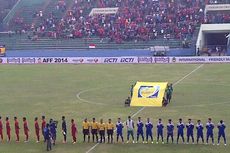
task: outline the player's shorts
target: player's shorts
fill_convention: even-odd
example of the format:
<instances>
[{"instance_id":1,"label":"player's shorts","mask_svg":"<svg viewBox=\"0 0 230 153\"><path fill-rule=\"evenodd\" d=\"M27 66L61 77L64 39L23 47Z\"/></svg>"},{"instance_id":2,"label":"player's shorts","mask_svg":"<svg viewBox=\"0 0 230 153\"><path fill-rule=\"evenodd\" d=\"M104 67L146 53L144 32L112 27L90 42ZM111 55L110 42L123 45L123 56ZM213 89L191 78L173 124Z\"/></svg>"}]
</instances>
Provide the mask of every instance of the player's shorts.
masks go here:
<instances>
[{"instance_id":1,"label":"player's shorts","mask_svg":"<svg viewBox=\"0 0 230 153\"><path fill-rule=\"evenodd\" d=\"M107 134L109 135L113 135L113 130L107 130Z\"/></svg>"},{"instance_id":2,"label":"player's shorts","mask_svg":"<svg viewBox=\"0 0 230 153\"><path fill-rule=\"evenodd\" d=\"M173 137L173 133L167 133L167 135Z\"/></svg>"},{"instance_id":3,"label":"player's shorts","mask_svg":"<svg viewBox=\"0 0 230 153\"><path fill-rule=\"evenodd\" d=\"M159 135L163 135L163 131L160 131L156 133Z\"/></svg>"},{"instance_id":4,"label":"player's shorts","mask_svg":"<svg viewBox=\"0 0 230 153\"><path fill-rule=\"evenodd\" d=\"M85 135L89 135L89 129L83 129L83 134Z\"/></svg>"},{"instance_id":5,"label":"player's shorts","mask_svg":"<svg viewBox=\"0 0 230 153\"><path fill-rule=\"evenodd\" d=\"M117 132L117 136L122 136L123 135L122 132Z\"/></svg>"},{"instance_id":6,"label":"player's shorts","mask_svg":"<svg viewBox=\"0 0 230 153\"><path fill-rule=\"evenodd\" d=\"M105 130L100 130L99 133L101 135L105 135Z\"/></svg>"},{"instance_id":7,"label":"player's shorts","mask_svg":"<svg viewBox=\"0 0 230 153\"><path fill-rule=\"evenodd\" d=\"M207 133L207 138L208 136L213 137L213 133Z\"/></svg>"},{"instance_id":8,"label":"player's shorts","mask_svg":"<svg viewBox=\"0 0 230 153\"><path fill-rule=\"evenodd\" d=\"M193 133L187 133L187 137L192 136L193 136Z\"/></svg>"},{"instance_id":9,"label":"player's shorts","mask_svg":"<svg viewBox=\"0 0 230 153\"><path fill-rule=\"evenodd\" d=\"M143 131L137 131L137 135L143 135Z\"/></svg>"},{"instance_id":10,"label":"player's shorts","mask_svg":"<svg viewBox=\"0 0 230 153\"><path fill-rule=\"evenodd\" d=\"M218 137L222 137L220 136L225 137L225 133L218 133Z\"/></svg>"},{"instance_id":11,"label":"player's shorts","mask_svg":"<svg viewBox=\"0 0 230 153\"><path fill-rule=\"evenodd\" d=\"M92 129L91 132L93 134L97 134L97 129Z\"/></svg>"}]
</instances>

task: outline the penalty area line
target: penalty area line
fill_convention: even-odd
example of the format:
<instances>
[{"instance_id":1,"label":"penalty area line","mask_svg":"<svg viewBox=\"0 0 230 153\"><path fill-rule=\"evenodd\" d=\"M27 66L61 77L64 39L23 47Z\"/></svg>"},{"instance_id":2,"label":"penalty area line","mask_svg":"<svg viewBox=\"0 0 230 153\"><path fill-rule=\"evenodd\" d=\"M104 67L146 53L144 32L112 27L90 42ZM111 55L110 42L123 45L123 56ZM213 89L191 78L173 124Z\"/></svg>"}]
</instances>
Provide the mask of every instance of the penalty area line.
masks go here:
<instances>
[{"instance_id":1,"label":"penalty area line","mask_svg":"<svg viewBox=\"0 0 230 153\"><path fill-rule=\"evenodd\" d=\"M173 82L173 86L175 86L181 82L192 74L198 70L202 67L203 67L204 64L202 64L200 65L193 70L189 73L184 76L180 79L174 83ZM88 153L89 153L97 147L100 143L96 143L95 145L90 148L90 149L85 152ZM144 107L142 107L142 108L137 111L137 112L132 115L132 117L134 117L146 108Z\"/></svg>"}]
</instances>

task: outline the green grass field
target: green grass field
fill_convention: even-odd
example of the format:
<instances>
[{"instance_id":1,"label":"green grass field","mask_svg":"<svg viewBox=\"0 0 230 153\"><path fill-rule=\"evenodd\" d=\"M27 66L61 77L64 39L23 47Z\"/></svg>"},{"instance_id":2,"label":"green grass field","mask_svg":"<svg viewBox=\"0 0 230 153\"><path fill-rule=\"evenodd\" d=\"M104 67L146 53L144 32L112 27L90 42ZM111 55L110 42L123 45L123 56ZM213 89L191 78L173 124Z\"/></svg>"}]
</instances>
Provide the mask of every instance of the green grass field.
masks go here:
<instances>
[{"instance_id":1,"label":"green grass field","mask_svg":"<svg viewBox=\"0 0 230 153\"><path fill-rule=\"evenodd\" d=\"M106 120L110 117L115 123L118 116L124 121L128 115L133 115L142 107L124 108L124 100L129 94L130 85L138 81L161 81L176 82L180 80L174 87L174 93L172 103L165 108L156 108L148 107L132 118L136 121L139 115L144 119L150 117L152 122L156 125L158 118L162 118L166 125L167 119L172 118L175 124L179 118L183 118L185 123L189 117L195 120L200 119L205 123L208 117L212 117L215 124L221 119L225 120L227 127L226 131L227 135L227 140L230 139L229 120L230 122L230 98L229 94L230 82L230 67L228 64L204 65L189 75L188 74L201 65L180 65L175 65L20 65L0 65L0 114L4 119L7 115L11 118L12 138L11 143L0 142L0 153L39 153L46 152L44 143L35 143L33 120L37 115L40 119L42 115L46 115L47 119L52 118L61 122L61 116L65 115L70 126L70 119L73 118L77 121L78 128L80 132L78 135L78 143L74 145L71 144L71 140L70 133L68 133L68 144L62 144L62 138L59 123L58 130L57 144L52 152L57 153L84 153L94 146L94 143L82 143L81 125L82 121L85 117L89 118L96 117L99 121L100 117ZM222 141L220 146L205 145L161 144L99 144L90 152L95 153L143 153L150 153L154 152L169 153L230 153L229 143L226 147ZM24 137L22 129L21 131L21 143L15 143L13 120L14 115L19 117L21 129L22 127L22 117L25 116L29 119L30 137L30 143L23 143ZM217 139L217 128L215 128L215 143ZM156 139L156 129L154 126L154 139ZM6 136L4 130L4 138Z\"/></svg>"}]
</instances>

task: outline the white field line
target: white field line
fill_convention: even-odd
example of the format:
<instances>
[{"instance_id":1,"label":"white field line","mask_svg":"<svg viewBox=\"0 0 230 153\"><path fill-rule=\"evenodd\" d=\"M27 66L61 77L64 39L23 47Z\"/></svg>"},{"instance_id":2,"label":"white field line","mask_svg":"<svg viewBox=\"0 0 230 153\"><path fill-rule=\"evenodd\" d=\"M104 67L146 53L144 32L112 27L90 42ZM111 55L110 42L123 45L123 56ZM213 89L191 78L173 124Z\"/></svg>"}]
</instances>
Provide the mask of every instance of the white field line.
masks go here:
<instances>
[{"instance_id":1,"label":"white field line","mask_svg":"<svg viewBox=\"0 0 230 153\"><path fill-rule=\"evenodd\" d=\"M104 105L108 105L104 103L100 103L94 102L81 98L80 95L87 92L94 90L101 89L99 88L91 88L93 89L89 89L81 91L76 94L77 99L83 102L91 104Z\"/></svg>"},{"instance_id":2,"label":"white field line","mask_svg":"<svg viewBox=\"0 0 230 153\"><path fill-rule=\"evenodd\" d=\"M174 86L178 84L189 76L193 73L195 72L203 66L205 64L202 64L197 67L192 71L177 81L172 85ZM90 148L90 149L85 152L88 153L89 153L97 147L100 143L96 143L95 145ZM137 111L137 112L132 115L132 117L134 117L146 108L144 107L142 107L142 108Z\"/></svg>"}]
</instances>

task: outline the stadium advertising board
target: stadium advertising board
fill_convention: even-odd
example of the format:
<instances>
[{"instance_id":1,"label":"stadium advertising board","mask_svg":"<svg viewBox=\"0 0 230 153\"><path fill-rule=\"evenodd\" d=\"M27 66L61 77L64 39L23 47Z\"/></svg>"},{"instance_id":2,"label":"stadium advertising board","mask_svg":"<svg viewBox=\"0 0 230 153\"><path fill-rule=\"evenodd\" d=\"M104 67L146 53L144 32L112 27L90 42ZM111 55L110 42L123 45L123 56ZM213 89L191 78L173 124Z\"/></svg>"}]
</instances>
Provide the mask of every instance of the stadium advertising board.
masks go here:
<instances>
[{"instance_id":1,"label":"stadium advertising board","mask_svg":"<svg viewBox=\"0 0 230 153\"><path fill-rule=\"evenodd\" d=\"M202 57L170 57L170 63L183 63L181 64L186 63L184 64L189 63L187 64L192 63L230 63L230 57L228 56L218 56L208 57L204 57L200 56Z\"/></svg>"},{"instance_id":2,"label":"stadium advertising board","mask_svg":"<svg viewBox=\"0 0 230 153\"><path fill-rule=\"evenodd\" d=\"M36 62L36 58L33 58L27 57L25 58L21 58L20 62L21 61L20 63L23 64L35 64Z\"/></svg>"},{"instance_id":3,"label":"stadium advertising board","mask_svg":"<svg viewBox=\"0 0 230 153\"><path fill-rule=\"evenodd\" d=\"M44 57L40 58L36 58L36 63L41 64L45 63L50 64L56 64L61 63L59 64L69 63L69 58L67 57Z\"/></svg>"},{"instance_id":4,"label":"stadium advertising board","mask_svg":"<svg viewBox=\"0 0 230 153\"><path fill-rule=\"evenodd\" d=\"M230 56L222 56L202 57L203 56L198 57L194 56L190 57L130 57L126 56L128 57L0 57L0 64L138 64L136 63L143 64L163 64L161 63L168 64L189 64L210 63L230 63Z\"/></svg>"},{"instance_id":5,"label":"stadium advertising board","mask_svg":"<svg viewBox=\"0 0 230 153\"><path fill-rule=\"evenodd\" d=\"M161 63L165 64L163 63L168 64L170 61L170 57L154 57L154 62L156 63L160 63L163 64Z\"/></svg>"},{"instance_id":6,"label":"stadium advertising board","mask_svg":"<svg viewBox=\"0 0 230 153\"><path fill-rule=\"evenodd\" d=\"M113 63L120 63L118 64L127 63L138 63L138 57L104 57L102 61L104 61L102 62L106 64Z\"/></svg>"},{"instance_id":7,"label":"stadium advertising board","mask_svg":"<svg viewBox=\"0 0 230 153\"><path fill-rule=\"evenodd\" d=\"M138 57L138 63L145 64L151 64L153 62L153 58L151 57Z\"/></svg>"},{"instance_id":8,"label":"stadium advertising board","mask_svg":"<svg viewBox=\"0 0 230 153\"><path fill-rule=\"evenodd\" d=\"M102 62L102 57L71 57L73 58L69 58L69 63L72 64L98 64L102 63L101 60Z\"/></svg>"},{"instance_id":9,"label":"stadium advertising board","mask_svg":"<svg viewBox=\"0 0 230 153\"><path fill-rule=\"evenodd\" d=\"M21 59L18 57L14 57L10 58L7 58L6 63L11 64L20 64L21 63Z\"/></svg>"},{"instance_id":10,"label":"stadium advertising board","mask_svg":"<svg viewBox=\"0 0 230 153\"><path fill-rule=\"evenodd\" d=\"M6 58L0 58L0 64L5 64L6 62Z\"/></svg>"}]
</instances>

